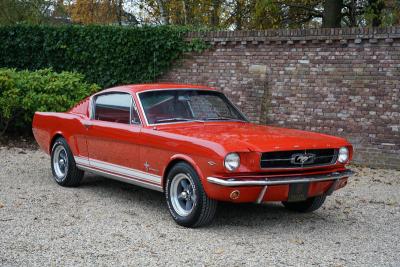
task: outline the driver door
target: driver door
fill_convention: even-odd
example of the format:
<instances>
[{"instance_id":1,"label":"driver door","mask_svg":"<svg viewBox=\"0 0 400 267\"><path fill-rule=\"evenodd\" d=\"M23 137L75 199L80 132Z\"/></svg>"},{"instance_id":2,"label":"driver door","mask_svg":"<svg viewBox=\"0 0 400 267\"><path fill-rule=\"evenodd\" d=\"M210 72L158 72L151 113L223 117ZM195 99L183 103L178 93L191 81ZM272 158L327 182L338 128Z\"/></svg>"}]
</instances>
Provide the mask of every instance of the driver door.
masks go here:
<instances>
[{"instance_id":1,"label":"driver door","mask_svg":"<svg viewBox=\"0 0 400 267\"><path fill-rule=\"evenodd\" d=\"M131 94L123 92L110 92L94 96L93 103L93 113L87 127L87 143L89 159L89 163L91 167L113 173L130 177L133 170L139 169L139 148L138 143L141 133L141 126L137 111L134 107L134 101Z\"/></svg>"}]
</instances>

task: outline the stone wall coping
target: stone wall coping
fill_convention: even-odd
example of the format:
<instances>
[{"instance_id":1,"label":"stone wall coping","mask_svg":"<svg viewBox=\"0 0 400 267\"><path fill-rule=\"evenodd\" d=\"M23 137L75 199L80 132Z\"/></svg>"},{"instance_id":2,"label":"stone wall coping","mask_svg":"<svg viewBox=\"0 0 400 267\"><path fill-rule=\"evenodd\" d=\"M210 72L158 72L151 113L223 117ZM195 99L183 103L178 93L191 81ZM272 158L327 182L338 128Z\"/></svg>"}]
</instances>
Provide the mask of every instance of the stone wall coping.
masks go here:
<instances>
[{"instance_id":1,"label":"stone wall coping","mask_svg":"<svg viewBox=\"0 0 400 267\"><path fill-rule=\"evenodd\" d=\"M224 44L228 42L243 43L251 42L252 43L276 41L291 43L297 41L318 41L351 40L355 40L355 42L360 42L363 40L373 40L383 39L388 42L393 42L394 39L400 39L400 27L371 28L331 28L309 29L285 29L249 31L227 31L191 32L187 33L186 38L190 40L197 38L201 38L207 42Z\"/></svg>"}]
</instances>

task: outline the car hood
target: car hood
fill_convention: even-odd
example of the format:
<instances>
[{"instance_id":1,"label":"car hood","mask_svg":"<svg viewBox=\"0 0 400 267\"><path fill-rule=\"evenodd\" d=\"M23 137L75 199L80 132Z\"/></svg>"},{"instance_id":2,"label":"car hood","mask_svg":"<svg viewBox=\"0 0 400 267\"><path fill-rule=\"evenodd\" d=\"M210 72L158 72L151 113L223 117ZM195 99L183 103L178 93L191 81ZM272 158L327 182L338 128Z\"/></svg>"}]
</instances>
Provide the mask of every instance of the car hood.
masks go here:
<instances>
[{"instance_id":1,"label":"car hood","mask_svg":"<svg viewBox=\"0 0 400 267\"><path fill-rule=\"evenodd\" d=\"M320 148L336 148L350 144L345 139L318 133L292 129L283 128L239 122L207 122L203 123L182 123L157 126L158 130L216 143L223 146L228 151L235 152L254 151L260 152Z\"/></svg>"}]
</instances>

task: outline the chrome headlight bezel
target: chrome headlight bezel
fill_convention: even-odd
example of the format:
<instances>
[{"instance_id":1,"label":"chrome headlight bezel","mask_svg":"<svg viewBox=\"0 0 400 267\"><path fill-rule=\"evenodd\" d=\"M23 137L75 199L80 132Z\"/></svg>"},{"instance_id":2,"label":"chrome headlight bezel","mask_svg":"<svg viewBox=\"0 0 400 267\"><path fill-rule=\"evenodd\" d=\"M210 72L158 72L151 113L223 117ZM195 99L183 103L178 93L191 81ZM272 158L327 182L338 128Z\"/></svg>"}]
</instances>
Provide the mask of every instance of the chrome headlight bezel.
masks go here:
<instances>
[{"instance_id":1,"label":"chrome headlight bezel","mask_svg":"<svg viewBox=\"0 0 400 267\"><path fill-rule=\"evenodd\" d=\"M340 149L339 147L338 156L338 162L343 164L344 163L348 162L349 160L349 149L346 147L341 147Z\"/></svg>"},{"instance_id":2,"label":"chrome headlight bezel","mask_svg":"<svg viewBox=\"0 0 400 267\"><path fill-rule=\"evenodd\" d=\"M229 153L225 156L224 161L224 165L225 169L231 172L235 171L240 165L240 157L238 153L232 152L234 153Z\"/></svg>"}]
</instances>

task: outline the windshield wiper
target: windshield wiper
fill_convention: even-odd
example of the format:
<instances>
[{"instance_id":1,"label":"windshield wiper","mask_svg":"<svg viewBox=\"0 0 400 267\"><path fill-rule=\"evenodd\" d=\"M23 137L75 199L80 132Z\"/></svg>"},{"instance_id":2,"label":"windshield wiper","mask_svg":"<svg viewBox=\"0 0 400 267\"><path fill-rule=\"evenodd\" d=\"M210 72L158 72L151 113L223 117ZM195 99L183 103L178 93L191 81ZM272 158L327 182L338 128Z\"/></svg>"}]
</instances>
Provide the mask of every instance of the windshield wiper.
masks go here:
<instances>
[{"instance_id":1,"label":"windshield wiper","mask_svg":"<svg viewBox=\"0 0 400 267\"><path fill-rule=\"evenodd\" d=\"M207 120L211 121L212 120L216 121L221 120L238 121L245 121L243 120L234 118L226 117L211 117L209 118L203 118L203 120Z\"/></svg>"},{"instance_id":2,"label":"windshield wiper","mask_svg":"<svg viewBox=\"0 0 400 267\"><path fill-rule=\"evenodd\" d=\"M173 118L159 119L155 120L156 123L169 122L173 122L186 121L203 122L202 120L199 120L187 118L175 117L177 118Z\"/></svg>"}]
</instances>

